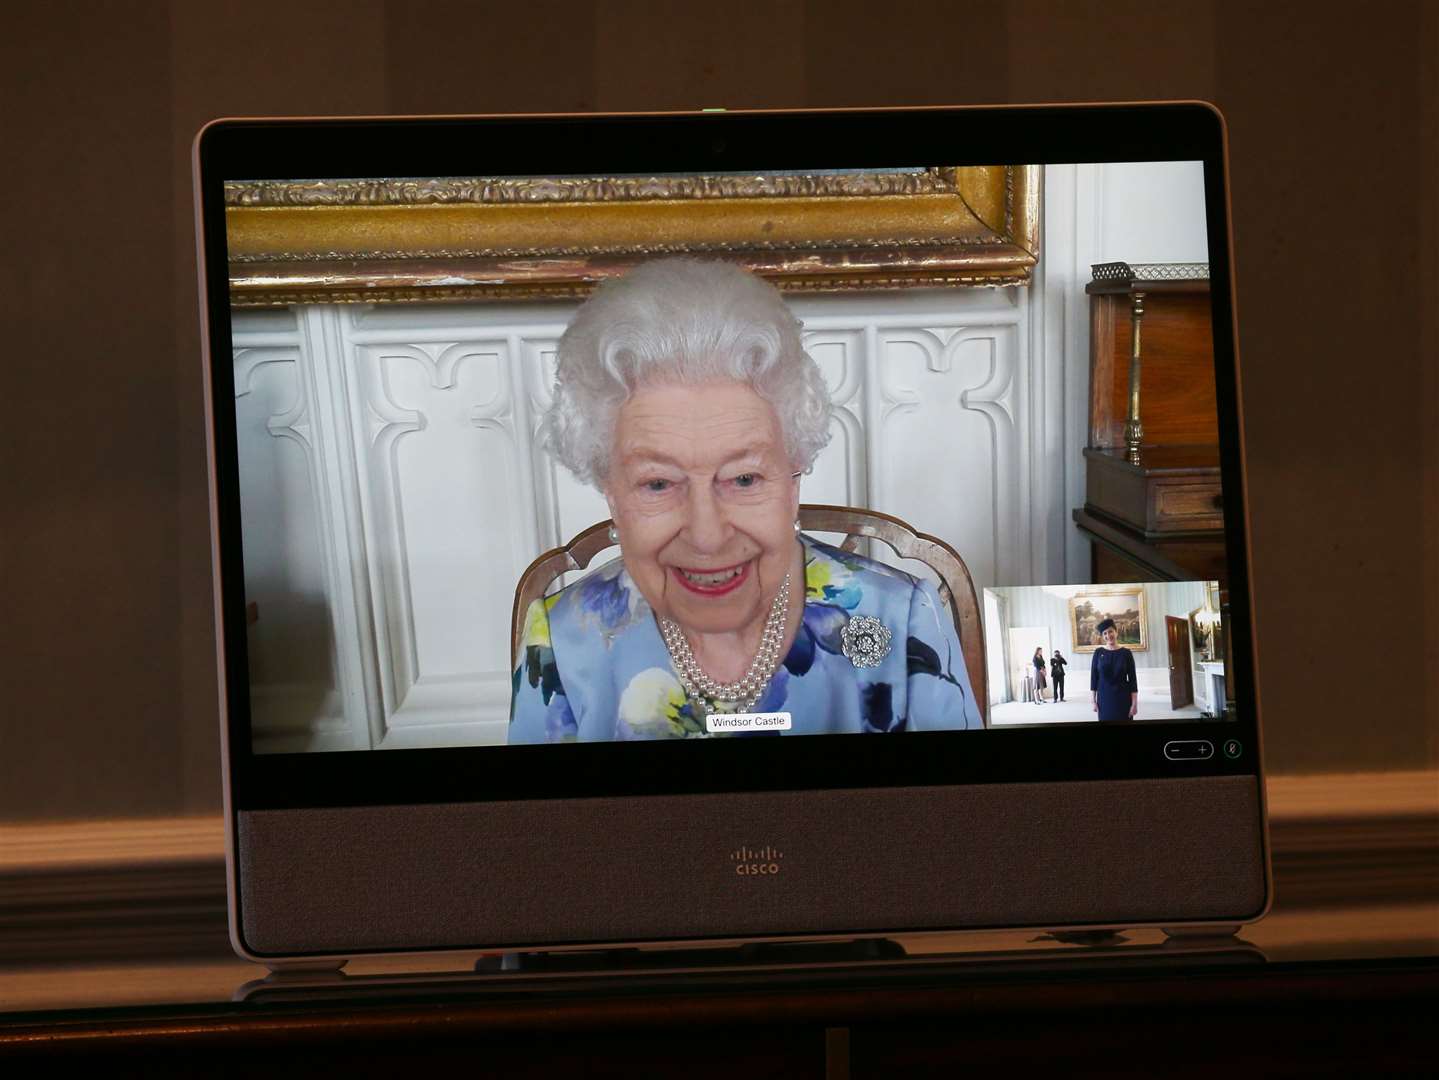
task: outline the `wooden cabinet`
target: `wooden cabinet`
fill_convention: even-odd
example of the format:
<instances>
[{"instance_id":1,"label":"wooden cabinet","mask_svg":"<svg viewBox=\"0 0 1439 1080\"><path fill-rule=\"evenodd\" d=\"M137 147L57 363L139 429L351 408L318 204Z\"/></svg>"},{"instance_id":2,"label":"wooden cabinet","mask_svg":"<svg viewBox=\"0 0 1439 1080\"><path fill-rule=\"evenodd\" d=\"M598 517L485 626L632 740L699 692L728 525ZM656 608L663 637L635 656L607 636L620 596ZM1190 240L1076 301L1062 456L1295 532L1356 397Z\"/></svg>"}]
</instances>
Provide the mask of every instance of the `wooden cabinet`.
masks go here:
<instances>
[{"instance_id":1,"label":"wooden cabinet","mask_svg":"<svg viewBox=\"0 0 1439 1080\"><path fill-rule=\"evenodd\" d=\"M1087 287L1091 315L1089 422L1085 507L1074 511L1075 525L1093 542L1092 571L1094 582L1225 579L1225 565L1210 294L1206 266L1191 264L1135 266L1116 262L1095 267L1095 279Z\"/></svg>"}]
</instances>

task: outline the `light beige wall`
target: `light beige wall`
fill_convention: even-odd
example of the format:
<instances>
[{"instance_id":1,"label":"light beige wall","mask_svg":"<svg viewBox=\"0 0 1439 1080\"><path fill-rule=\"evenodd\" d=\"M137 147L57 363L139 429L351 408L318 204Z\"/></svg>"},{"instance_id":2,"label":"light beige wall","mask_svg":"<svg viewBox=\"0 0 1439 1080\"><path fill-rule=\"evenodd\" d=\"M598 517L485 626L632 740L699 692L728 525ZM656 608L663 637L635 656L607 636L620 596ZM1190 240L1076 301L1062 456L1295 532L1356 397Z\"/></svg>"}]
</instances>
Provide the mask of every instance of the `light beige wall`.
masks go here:
<instances>
[{"instance_id":1,"label":"light beige wall","mask_svg":"<svg viewBox=\"0 0 1439 1080\"><path fill-rule=\"evenodd\" d=\"M990 3L800 0L703 7L603 0L545 5L566 22L557 33L516 5L440 0L294 0L276 9L232 1L65 2L15 7L0 38L0 143L6 147L0 286L5 421L0 439L0 584L5 642L0 677L0 820L204 811L219 805L204 469L187 153L192 131L213 115L859 105L1203 97L1219 102L1230 122L1265 731L1271 768L1296 772L1439 765L1439 705L1430 669L1439 650L1439 379L1436 372L1439 15L1429 2L1374 2L1357 15L1340 5L1048 0Z\"/></svg>"}]
</instances>

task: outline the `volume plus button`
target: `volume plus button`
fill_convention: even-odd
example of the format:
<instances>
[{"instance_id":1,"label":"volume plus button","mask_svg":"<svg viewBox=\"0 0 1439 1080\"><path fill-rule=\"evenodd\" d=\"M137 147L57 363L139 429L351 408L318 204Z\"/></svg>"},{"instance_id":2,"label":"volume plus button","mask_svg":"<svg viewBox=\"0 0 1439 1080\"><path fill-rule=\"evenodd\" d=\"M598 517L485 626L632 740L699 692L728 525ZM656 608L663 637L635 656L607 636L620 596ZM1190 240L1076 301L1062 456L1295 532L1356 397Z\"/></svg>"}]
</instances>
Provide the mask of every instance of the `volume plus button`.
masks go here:
<instances>
[{"instance_id":1,"label":"volume plus button","mask_svg":"<svg viewBox=\"0 0 1439 1080\"><path fill-rule=\"evenodd\" d=\"M1163 748L1164 756L1171 761L1204 761L1213 758L1215 751L1213 743L1208 740L1197 739L1195 740L1173 740L1166 743Z\"/></svg>"}]
</instances>

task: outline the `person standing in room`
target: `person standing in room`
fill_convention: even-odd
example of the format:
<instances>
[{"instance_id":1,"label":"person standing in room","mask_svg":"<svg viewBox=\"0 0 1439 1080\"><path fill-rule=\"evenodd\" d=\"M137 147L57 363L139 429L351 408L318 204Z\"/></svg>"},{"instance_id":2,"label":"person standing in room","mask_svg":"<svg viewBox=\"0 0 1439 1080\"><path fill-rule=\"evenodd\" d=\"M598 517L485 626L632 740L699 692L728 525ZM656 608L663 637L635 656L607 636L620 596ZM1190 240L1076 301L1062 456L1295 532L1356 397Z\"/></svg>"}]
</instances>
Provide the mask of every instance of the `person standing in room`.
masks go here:
<instances>
[{"instance_id":1,"label":"person standing in room","mask_svg":"<svg viewBox=\"0 0 1439 1080\"><path fill-rule=\"evenodd\" d=\"M1118 632L1113 618L1106 618L1095 627L1103 645L1094 651L1091 666L1091 686L1093 707L1100 723L1125 722L1133 719L1137 716L1139 698L1134 658L1129 649L1118 646Z\"/></svg>"},{"instance_id":2,"label":"person standing in room","mask_svg":"<svg viewBox=\"0 0 1439 1080\"><path fill-rule=\"evenodd\" d=\"M1037 647L1031 662L1035 669L1035 703L1044 704L1044 696L1043 692L1046 687L1045 662L1042 651L1042 647Z\"/></svg>"},{"instance_id":3,"label":"person standing in room","mask_svg":"<svg viewBox=\"0 0 1439 1080\"><path fill-rule=\"evenodd\" d=\"M1057 703L1064 701L1064 691L1065 669L1067 662L1060 652L1056 649L1050 661L1050 669L1053 686L1054 699Z\"/></svg>"}]
</instances>

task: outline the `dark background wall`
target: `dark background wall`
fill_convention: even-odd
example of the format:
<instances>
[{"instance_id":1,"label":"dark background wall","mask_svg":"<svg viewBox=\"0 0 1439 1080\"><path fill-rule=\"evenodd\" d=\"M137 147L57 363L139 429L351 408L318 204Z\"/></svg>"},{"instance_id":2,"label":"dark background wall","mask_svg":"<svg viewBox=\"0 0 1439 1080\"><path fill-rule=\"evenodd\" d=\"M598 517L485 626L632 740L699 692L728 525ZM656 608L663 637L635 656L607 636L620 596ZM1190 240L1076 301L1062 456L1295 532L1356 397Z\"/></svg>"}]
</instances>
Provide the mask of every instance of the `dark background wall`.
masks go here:
<instances>
[{"instance_id":1,"label":"dark background wall","mask_svg":"<svg viewBox=\"0 0 1439 1080\"><path fill-rule=\"evenodd\" d=\"M218 746L188 147L196 128L213 116L930 104L1201 98L1217 101L1229 120L1265 740L1271 769L1293 773L1439 766L1439 229L1439 4L1380 0L1368 4L1027 0L1004 4L930 0L784 0L703 6L638 0L555 0L537 7L459 0L293 0L277 7L227 0L62 1L9 8L0 42L0 137L8 189L0 203L0 296L5 414L0 439L0 820L201 812L218 807Z\"/></svg>"}]
</instances>

